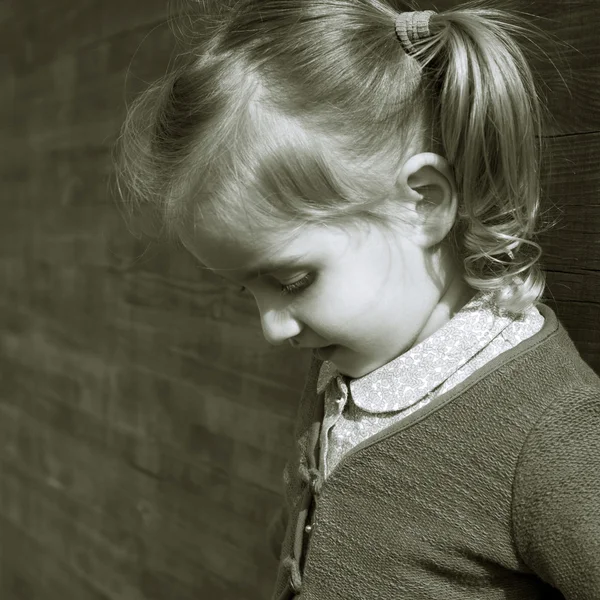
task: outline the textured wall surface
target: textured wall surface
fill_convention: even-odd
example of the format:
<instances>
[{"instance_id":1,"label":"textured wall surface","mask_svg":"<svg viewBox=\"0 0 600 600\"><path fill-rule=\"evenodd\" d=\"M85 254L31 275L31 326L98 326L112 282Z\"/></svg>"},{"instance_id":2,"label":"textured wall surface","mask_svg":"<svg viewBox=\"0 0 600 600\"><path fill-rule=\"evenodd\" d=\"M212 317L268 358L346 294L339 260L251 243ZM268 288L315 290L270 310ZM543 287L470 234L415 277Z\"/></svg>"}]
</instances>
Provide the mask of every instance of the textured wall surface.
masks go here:
<instances>
[{"instance_id":1,"label":"textured wall surface","mask_svg":"<svg viewBox=\"0 0 600 600\"><path fill-rule=\"evenodd\" d=\"M0 209L0 596L4 600L257 600L269 597L276 567L264 540L266 523L281 500L281 472L290 447L294 415L310 356L287 348L273 348L264 341L253 300L196 267L189 256L171 247L148 244L132 237L115 208L108 181L112 148L131 96L165 71L173 45L166 0L24 0L20 2L0 1L1 204ZM524 10L546 18L542 26L565 42L560 63L539 67L555 122L548 132L551 161L546 165L548 199L561 210L560 225L541 239L548 278L547 303L555 310L587 362L600 373L600 97L600 10L595 0L535 1L517 3Z\"/></svg>"}]
</instances>

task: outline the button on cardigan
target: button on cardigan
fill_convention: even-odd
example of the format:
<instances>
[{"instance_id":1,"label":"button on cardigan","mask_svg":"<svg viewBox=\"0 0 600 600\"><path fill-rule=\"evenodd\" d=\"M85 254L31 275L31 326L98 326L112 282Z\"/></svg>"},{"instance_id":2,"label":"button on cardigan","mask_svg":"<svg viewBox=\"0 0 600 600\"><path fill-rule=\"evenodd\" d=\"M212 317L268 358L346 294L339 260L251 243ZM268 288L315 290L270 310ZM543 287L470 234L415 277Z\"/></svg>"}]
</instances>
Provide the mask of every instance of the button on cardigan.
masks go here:
<instances>
[{"instance_id":1,"label":"button on cardigan","mask_svg":"<svg viewBox=\"0 0 600 600\"><path fill-rule=\"evenodd\" d=\"M515 329L511 323L502 329L502 314L490 316L483 327L474 327L466 362L452 373L451 361L440 360L440 382L431 384L430 374L417 392L404 393L401 381L393 382L384 367L358 380L344 380L313 357L294 428L295 448L284 472L285 506L270 531L272 546L280 559L273 599L343 600L383 599L442 600L531 599L543 597L597 599L600 583L600 379L582 359L552 309L540 303ZM346 407L354 403L363 413L342 410L325 431L327 398L335 396L334 382L343 397L346 384ZM410 373L406 361L418 356L424 365L428 360L420 353L439 332L453 330L453 321L397 360L398 372ZM457 374L495 342L513 344L512 348L493 352L463 379ZM384 403L397 413L382 427L371 420L376 403ZM365 421L368 432L362 433L343 433L346 423ZM485 300L481 295L471 306L481 316ZM437 342L450 344L454 337L441 334ZM525 327L533 331L542 323L541 329L527 337ZM406 381L414 388L416 372ZM492 339L484 342L486 327ZM378 395L386 380L389 388ZM427 401L413 410L427 395Z\"/></svg>"}]
</instances>

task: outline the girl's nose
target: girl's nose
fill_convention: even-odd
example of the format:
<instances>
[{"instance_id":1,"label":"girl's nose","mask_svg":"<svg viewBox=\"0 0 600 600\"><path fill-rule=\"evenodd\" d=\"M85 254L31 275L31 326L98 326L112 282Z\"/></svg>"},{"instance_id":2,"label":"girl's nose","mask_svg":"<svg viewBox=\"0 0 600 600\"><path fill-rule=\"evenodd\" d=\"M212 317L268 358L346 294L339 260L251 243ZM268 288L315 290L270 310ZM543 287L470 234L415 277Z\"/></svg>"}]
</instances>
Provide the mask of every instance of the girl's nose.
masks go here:
<instances>
[{"instance_id":1,"label":"girl's nose","mask_svg":"<svg viewBox=\"0 0 600 600\"><path fill-rule=\"evenodd\" d=\"M290 342L292 346L297 347L298 343L294 338L300 333L300 328L297 321L284 311L265 310L267 311L261 311L261 321L263 334L267 342L275 346Z\"/></svg>"}]
</instances>

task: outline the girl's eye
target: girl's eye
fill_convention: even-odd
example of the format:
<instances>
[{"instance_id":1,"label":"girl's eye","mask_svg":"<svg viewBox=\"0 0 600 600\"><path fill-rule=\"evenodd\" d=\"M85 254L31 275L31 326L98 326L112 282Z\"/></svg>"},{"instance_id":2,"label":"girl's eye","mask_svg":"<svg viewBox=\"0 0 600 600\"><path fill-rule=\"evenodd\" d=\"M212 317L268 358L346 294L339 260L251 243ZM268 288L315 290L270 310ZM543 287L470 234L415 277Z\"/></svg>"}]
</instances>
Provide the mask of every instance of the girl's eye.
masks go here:
<instances>
[{"instance_id":1,"label":"girl's eye","mask_svg":"<svg viewBox=\"0 0 600 600\"><path fill-rule=\"evenodd\" d=\"M310 285L310 275L306 275L306 276L297 282L287 285L282 286L282 290L281 291L282 295L296 294L305 289Z\"/></svg>"},{"instance_id":2,"label":"girl's eye","mask_svg":"<svg viewBox=\"0 0 600 600\"><path fill-rule=\"evenodd\" d=\"M284 285L281 286L281 291L282 295L287 295L296 294L308 287L310 279L310 274L298 281L292 284ZM244 294L246 292L246 288L242 287L239 291L240 294Z\"/></svg>"}]
</instances>

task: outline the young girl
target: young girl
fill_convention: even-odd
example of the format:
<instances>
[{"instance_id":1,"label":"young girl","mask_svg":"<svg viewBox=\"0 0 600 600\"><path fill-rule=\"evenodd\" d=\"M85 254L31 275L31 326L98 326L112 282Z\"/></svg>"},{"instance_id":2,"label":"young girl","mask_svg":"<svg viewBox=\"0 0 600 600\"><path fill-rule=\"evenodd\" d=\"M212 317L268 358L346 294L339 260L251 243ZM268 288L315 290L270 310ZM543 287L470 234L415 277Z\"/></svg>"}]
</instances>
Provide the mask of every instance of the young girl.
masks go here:
<instances>
[{"instance_id":1,"label":"young girl","mask_svg":"<svg viewBox=\"0 0 600 600\"><path fill-rule=\"evenodd\" d=\"M313 349L312 363L298 411L293 453L284 470L285 503L268 532L279 566L273 600L460 600L565 598L600 599L600 379L583 360L554 312L540 301L545 285L535 238L540 208L540 145L544 112L519 35L539 35L524 17L473 2L444 12L422 11L399 0L242 0L208 18L180 65L144 93L132 106L120 139L119 188L129 210L152 207L170 238L181 242L205 267L252 292L267 342Z\"/></svg>"}]
</instances>

